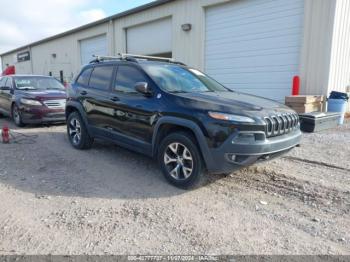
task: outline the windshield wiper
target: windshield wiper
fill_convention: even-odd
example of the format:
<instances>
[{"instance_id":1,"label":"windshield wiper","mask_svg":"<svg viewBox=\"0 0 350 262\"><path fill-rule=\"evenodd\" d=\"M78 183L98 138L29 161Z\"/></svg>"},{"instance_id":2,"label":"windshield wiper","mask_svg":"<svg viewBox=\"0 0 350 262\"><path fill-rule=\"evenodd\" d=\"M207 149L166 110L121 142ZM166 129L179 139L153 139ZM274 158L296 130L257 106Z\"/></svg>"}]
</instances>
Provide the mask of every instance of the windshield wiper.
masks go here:
<instances>
[{"instance_id":1,"label":"windshield wiper","mask_svg":"<svg viewBox=\"0 0 350 262\"><path fill-rule=\"evenodd\" d=\"M19 90L29 91L32 90L38 90L35 88L24 87L22 88L16 88Z\"/></svg>"},{"instance_id":2,"label":"windshield wiper","mask_svg":"<svg viewBox=\"0 0 350 262\"><path fill-rule=\"evenodd\" d=\"M174 91L168 91L171 93L190 93L190 92L178 90Z\"/></svg>"}]
</instances>

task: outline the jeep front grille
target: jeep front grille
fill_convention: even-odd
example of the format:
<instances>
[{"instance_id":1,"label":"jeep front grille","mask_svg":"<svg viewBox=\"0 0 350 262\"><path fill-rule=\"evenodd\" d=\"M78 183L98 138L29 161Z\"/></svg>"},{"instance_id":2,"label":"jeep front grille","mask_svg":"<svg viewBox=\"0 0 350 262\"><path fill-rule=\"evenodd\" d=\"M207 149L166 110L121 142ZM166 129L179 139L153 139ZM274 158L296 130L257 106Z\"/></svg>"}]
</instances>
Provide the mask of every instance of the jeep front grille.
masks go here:
<instances>
[{"instance_id":1,"label":"jeep front grille","mask_svg":"<svg viewBox=\"0 0 350 262\"><path fill-rule=\"evenodd\" d=\"M61 99L59 100L47 100L43 102L48 108L53 109L60 109L65 108L66 101L65 99Z\"/></svg>"},{"instance_id":2,"label":"jeep front grille","mask_svg":"<svg viewBox=\"0 0 350 262\"><path fill-rule=\"evenodd\" d=\"M274 116L265 117L266 129L266 133L267 137L272 137L281 135L286 134L292 131L298 127L299 125L299 117L297 114L293 113L286 113L288 114L272 115Z\"/></svg>"}]
</instances>

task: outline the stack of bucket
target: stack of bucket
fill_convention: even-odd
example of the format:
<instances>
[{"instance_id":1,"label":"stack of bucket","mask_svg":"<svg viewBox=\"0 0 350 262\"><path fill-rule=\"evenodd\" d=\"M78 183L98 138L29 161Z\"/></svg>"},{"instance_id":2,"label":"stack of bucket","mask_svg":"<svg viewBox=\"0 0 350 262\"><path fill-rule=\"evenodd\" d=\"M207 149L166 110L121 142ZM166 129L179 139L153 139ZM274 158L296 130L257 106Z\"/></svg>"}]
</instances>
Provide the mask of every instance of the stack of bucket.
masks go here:
<instances>
[{"instance_id":1,"label":"stack of bucket","mask_svg":"<svg viewBox=\"0 0 350 262\"><path fill-rule=\"evenodd\" d=\"M345 93L344 93L333 91L333 93L332 91L328 100L328 112L337 112L341 113L341 116L339 120L339 125L341 125L344 123L344 119L347 107L347 103L349 99L349 96Z\"/></svg>"}]
</instances>

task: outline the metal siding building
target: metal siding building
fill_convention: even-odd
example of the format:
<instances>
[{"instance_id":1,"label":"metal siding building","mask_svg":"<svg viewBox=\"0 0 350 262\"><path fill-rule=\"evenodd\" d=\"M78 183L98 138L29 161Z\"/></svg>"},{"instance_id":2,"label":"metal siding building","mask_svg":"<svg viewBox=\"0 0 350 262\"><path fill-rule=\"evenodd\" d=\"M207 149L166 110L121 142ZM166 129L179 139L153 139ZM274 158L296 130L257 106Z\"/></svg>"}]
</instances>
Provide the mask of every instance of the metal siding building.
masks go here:
<instances>
[{"instance_id":1,"label":"metal siding building","mask_svg":"<svg viewBox=\"0 0 350 262\"><path fill-rule=\"evenodd\" d=\"M302 94L327 94L332 90L345 91L350 82L350 4L348 0L177 0L160 0L140 7L25 46L1 55L3 69L8 65L15 65L17 73L51 74L59 78L61 73L66 80L71 80L83 64L91 59L91 54L116 55L120 52L132 52L148 55L171 56L180 61L205 71L221 82L232 88L282 101L285 95L289 95L293 76L300 75L302 82ZM27 50L30 54L30 61L17 62L17 55ZM191 31L182 30L183 24L191 24Z\"/></svg>"}]
</instances>

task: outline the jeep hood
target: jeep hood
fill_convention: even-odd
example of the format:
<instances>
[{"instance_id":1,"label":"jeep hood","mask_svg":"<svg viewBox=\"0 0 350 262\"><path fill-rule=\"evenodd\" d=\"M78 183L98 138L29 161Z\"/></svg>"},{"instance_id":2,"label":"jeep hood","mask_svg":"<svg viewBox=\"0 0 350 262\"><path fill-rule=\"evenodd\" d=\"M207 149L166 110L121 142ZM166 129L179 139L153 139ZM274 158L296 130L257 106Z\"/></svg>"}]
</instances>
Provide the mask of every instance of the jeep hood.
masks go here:
<instances>
[{"instance_id":1,"label":"jeep hood","mask_svg":"<svg viewBox=\"0 0 350 262\"><path fill-rule=\"evenodd\" d=\"M192 93L179 93L175 95L192 100L192 104L197 104L196 107L202 107L208 109L208 110L221 111L225 110L227 112L236 111L243 111L247 112L252 111L265 111L274 110L291 111L289 108L282 104L272 100L256 96L238 92L232 92L229 91L225 92L214 92Z\"/></svg>"}]
</instances>

